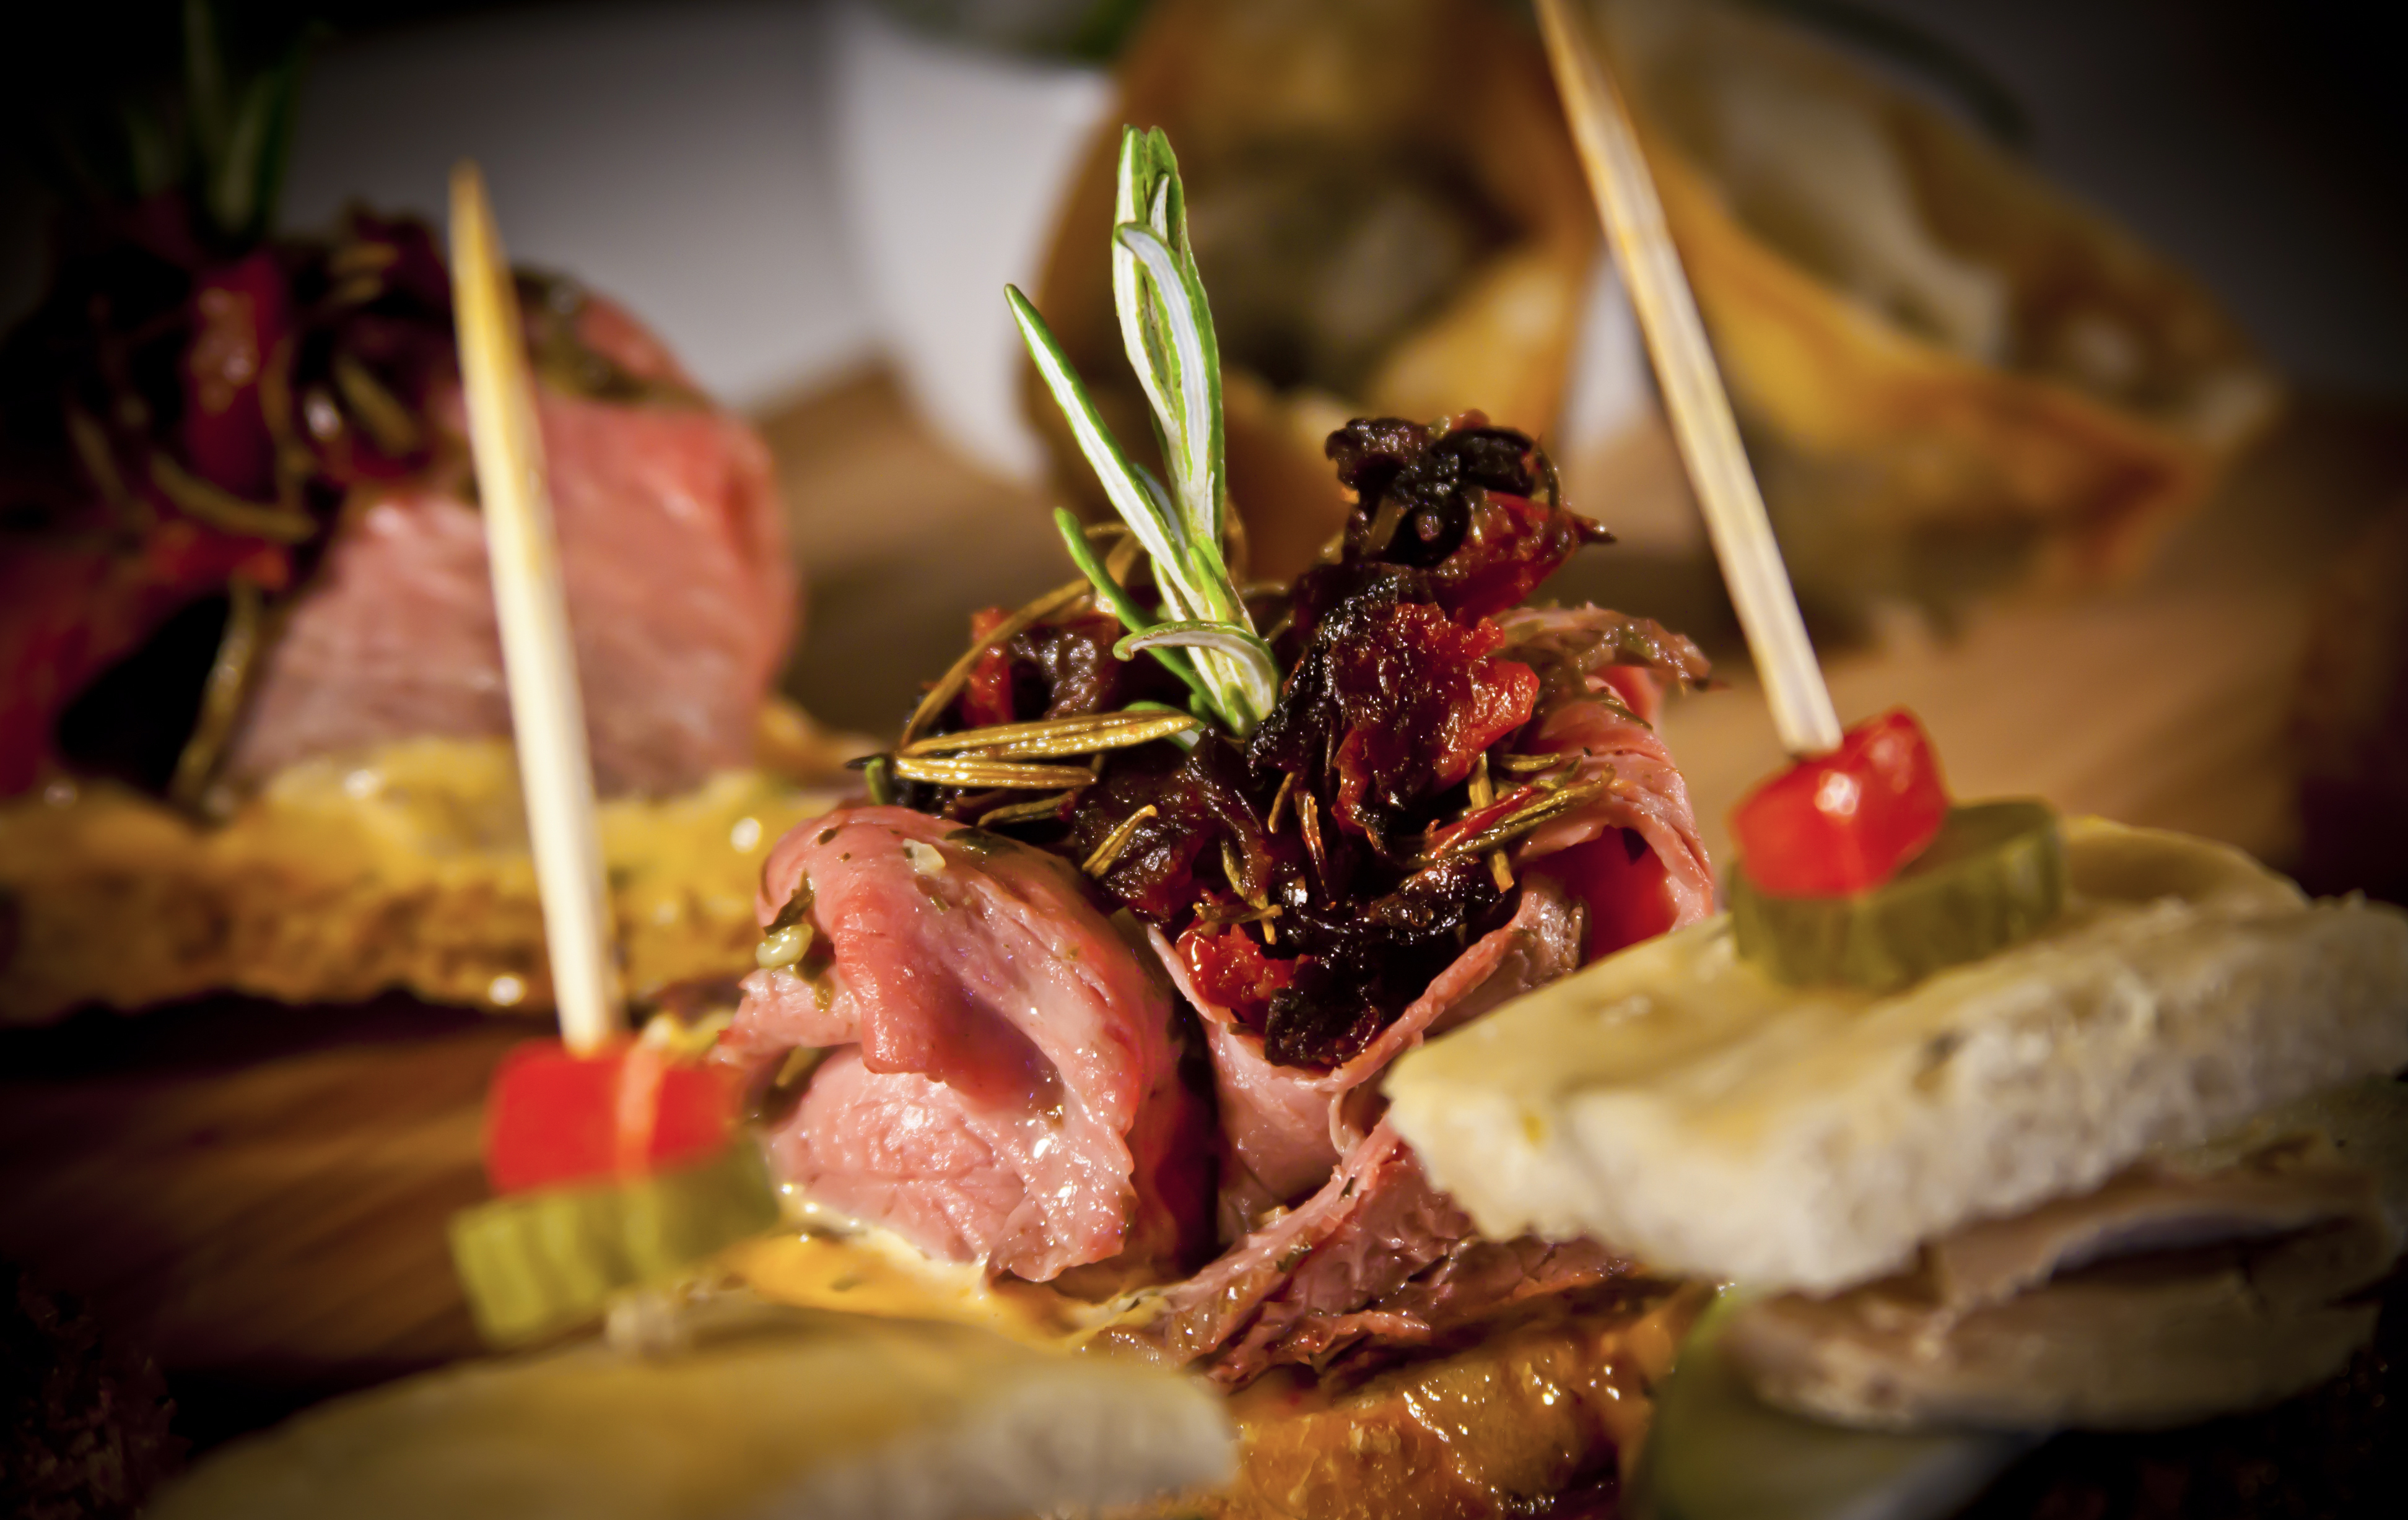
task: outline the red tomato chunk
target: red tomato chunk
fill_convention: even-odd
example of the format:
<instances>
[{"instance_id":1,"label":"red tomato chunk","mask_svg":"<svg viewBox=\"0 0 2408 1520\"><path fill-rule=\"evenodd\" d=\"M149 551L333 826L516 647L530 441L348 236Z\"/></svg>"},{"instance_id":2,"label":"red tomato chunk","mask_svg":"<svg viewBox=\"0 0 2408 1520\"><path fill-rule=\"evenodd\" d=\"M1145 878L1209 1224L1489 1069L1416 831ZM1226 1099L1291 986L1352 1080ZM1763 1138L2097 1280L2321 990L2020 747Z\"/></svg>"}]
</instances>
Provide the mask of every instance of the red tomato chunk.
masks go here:
<instances>
[{"instance_id":1,"label":"red tomato chunk","mask_svg":"<svg viewBox=\"0 0 2408 1520\"><path fill-rule=\"evenodd\" d=\"M1730 824L1749 881L1766 892L1795 897L1836 896L1865 891L1887 880L1929 845L1940 830L1950 805L1934 752L1917 720L1899 708L1849 730L1837 752L1800 761L1756 788L1734 811Z\"/></svg>"}]
</instances>

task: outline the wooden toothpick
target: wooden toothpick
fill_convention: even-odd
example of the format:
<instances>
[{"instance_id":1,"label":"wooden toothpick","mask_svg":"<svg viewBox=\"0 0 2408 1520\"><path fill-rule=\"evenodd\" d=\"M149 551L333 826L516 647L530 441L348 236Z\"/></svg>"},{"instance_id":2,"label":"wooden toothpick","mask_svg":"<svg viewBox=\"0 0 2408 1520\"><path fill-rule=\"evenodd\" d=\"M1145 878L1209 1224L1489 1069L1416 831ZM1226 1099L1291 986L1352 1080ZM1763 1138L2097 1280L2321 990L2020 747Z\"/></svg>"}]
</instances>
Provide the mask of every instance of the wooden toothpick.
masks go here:
<instances>
[{"instance_id":1,"label":"wooden toothpick","mask_svg":"<svg viewBox=\"0 0 2408 1520\"><path fill-rule=\"evenodd\" d=\"M612 962L592 773L520 310L480 170L465 161L453 170L451 185L451 249L459 353L524 802L563 1039L572 1050L590 1054L624 1031L623 1009Z\"/></svg>"},{"instance_id":2,"label":"wooden toothpick","mask_svg":"<svg viewBox=\"0 0 2408 1520\"><path fill-rule=\"evenodd\" d=\"M1675 436L1704 513L1709 533L1766 691L1781 743L1795 756L1818 755L1837 749L1842 734L1798 605L1652 179L1620 97L1570 0L1538 0L1547 51L1577 147L1662 388Z\"/></svg>"}]
</instances>

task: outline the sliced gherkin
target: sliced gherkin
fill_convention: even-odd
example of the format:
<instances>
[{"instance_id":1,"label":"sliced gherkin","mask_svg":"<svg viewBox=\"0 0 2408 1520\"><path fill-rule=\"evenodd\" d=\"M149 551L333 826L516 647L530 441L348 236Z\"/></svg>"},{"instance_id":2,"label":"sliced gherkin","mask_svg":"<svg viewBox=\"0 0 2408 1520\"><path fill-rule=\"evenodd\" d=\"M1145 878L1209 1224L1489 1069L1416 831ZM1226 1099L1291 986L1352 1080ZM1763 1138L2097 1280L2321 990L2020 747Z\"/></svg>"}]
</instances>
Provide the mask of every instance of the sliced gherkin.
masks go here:
<instances>
[{"instance_id":1,"label":"sliced gherkin","mask_svg":"<svg viewBox=\"0 0 2408 1520\"><path fill-rule=\"evenodd\" d=\"M1950 1515L2039 1438L2014 1433L1895 1433L1856 1430L1811 1421L1760 1403L1719 1349L1722 1332L1749 1301L1745 1294L1727 1288L1690 1332L1671 1377L1656 1390L1653 1420L1632 1486L1624 1496L1624 1513L1640 1520L1935 1520Z\"/></svg>"},{"instance_id":2,"label":"sliced gherkin","mask_svg":"<svg viewBox=\"0 0 2408 1520\"><path fill-rule=\"evenodd\" d=\"M1902 987L1952 965L1980 959L2036 934L2060 915L2066 899L2067 873L2062 835L2055 811L2035 800L2010 800L1954 807L1932 844L1894 878L1866 892L1829 898L1799 898L1767 894L1749 882L1743 860L1730 886L1730 910L1738 952L1774 979L1794 986L1845 985L1880 992Z\"/></svg>"},{"instance_id":3,"label":"sliced gherkin","mask_svg":"<svg viewBox=\"0 0 2408 1520\"><path fill-rule=\"evenodd\" d=\"M773 1229L781 1217L778 1200L756 1145L740 1139L719 1157L701 1164L611 1184L547 1189L496 1199L454 1215L450 1232L455 1267L480 1329L495 1345L520 1343L595 1316L621 1289L666 1282L730 1244Z\"/></svg>"}]
</instances>

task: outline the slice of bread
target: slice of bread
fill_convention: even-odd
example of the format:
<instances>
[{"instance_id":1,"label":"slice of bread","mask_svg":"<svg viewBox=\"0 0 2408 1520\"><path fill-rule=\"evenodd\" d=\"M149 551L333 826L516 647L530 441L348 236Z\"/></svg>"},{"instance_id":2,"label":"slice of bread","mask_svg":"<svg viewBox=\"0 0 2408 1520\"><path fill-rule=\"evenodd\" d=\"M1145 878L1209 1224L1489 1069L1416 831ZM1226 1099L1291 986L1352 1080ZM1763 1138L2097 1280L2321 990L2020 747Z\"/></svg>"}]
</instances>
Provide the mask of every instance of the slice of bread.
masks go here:
<instances>
[{"instance_id":1,"label":"slice of bread","mask_svg":"<svg viewBox=\"0 0 2408 1520\"><path fill-rule=\"evenodd\" d=\"M145 1513L158 1520L443 1517L447 1520L664 1520L695 1515L778 1515L798 1520L974 1520L1136 1503L1166 1492L1225 1482L1233 1470L1234 1440L1223 1400L1200 1383L1149 1365L1047 1356L973 1329L752 1305L700 1326L687 1348L642 1356L591 1343L539 1355L460 1365L325 1404L215 1455L161 1495Z\"/></svg>"},{"instance_id":2,"label":"slice of bread","mask_svg":"<svg viewBox=\"0 0 2408 1520\"><path fill-rule=\"evenodd\" d=\"M2078 819L2066 825L2071 899L2062 918L2039 938L1890 995L1778 987L1736 958L1727 918L1718 917L1626 951L1402 1058L1386 1080L1396 1123L1431 1172L1489 1234L1592 1235L1660 1268L1773 1288L1829 1293L1902 1267L1922 1241L1973 1218L2003 1216L2099 1182L2157 1147L2198 1145L2263 1109L2350 1080L2408 1067L2408 913L2356 901L2315 903L2236 850L2189 837Z\"/></svg>"}]
</instances>

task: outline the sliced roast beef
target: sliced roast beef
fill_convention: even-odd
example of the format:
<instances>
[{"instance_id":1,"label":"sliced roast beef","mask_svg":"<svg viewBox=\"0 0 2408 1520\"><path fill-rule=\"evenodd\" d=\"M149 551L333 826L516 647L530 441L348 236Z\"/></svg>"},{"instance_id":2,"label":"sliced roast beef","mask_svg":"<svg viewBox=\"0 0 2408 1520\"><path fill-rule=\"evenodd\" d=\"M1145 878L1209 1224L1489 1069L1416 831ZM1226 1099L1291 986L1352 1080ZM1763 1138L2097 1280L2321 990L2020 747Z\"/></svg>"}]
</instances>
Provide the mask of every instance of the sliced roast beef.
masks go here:
<instances>
[{"instance_id":1,"label":"sliced roast beef","mask_svg":"<svg viewBox=\"0 0 2408 1520\"><path fill-rule=\"evenodd\" d=\"M1563 757L1552 782L1565 790L1587 785L1584 802L1515 844L1509 857L1523 886L1521 902L1509 923L1476 941L1404 1012L1353 1058L1326 1072L1279 1064L1266 1054L1264 1039L1201 991L1184 960L1157 934L1156 952L1204 1018L1230 1161L1222 1179L1223 1238L1242 1234L1243 1223L1271 1205L1294 1202L1320 1186L1347 1146L1364 1132L1359 1102L1347 1101L1407 1048L1604 954L1705 916L1713 908L1713 877L1681 775L1647 719L1659 699L1656 678L1646 667L1608 663L1628 620L1596 608L1509 614L1504 622L1548 684L1547 694L1518 746L1524 753Z\"/></svg>"},{"instance_id":2,"label":"sliced roast beef","mask_svg":"<svg viewBox=\"0 0 2408 1520\"><path fill-rule=\"evenodd\" d=\"M1178 1075L1182 1042L1167 991L1091 902L1075 869L1040 850L899 807L851 807L802 826L776 846L765 869L758 917L805 929L813 943L792 968L754 973L719 1056L766 1078L798 1046L835 1047L769 1137L774 1169L818 1201L892 1229L927 1252L1046 1282L1071 1268L1115 1258L1130 1265L1174 1260L1202 1215L1200 1111Z\"/></svg>"},{"instance_id":3,"label":"sliced roast beef","mask_svg":"<svg viewBox=\"0 0 2408 1520\"><path fill-rule=\"evenodd\" d=\"M1344 1164L1310 1200L1268 1223L1196 1276L1171 1289L1154 1334L1177 1360L1200 1364L1217 1382L1240 1386L1274 1364L1301 1363L1318 1368L1367 1339L1394 1347L1425 1343L1452 1328L1487 1319L1529 1300L1592 1286L1627 1271L1628 1266L1594 1243L1489 1242L1479 1237L1468 1216L1429 1183L1409 1147L1383 1122L1351 1148Z\"/></svg>"},{"instance_id":4,"label":"sliced roast beef","mask_svg":"<svg viewBox=\"0 0 2408 1520\"><path fill-rule=\"evenodd\" d=\"M1517 865L1543 859L1588 910L1587 960L1706 916L1713 910L1713 876L1683 780L1666 746L1652 726L1665 679L1700 679L1705 665L1689 642L1644 621L1597 607L1515 610L1498 618L1508 636L1507 652L1532 663L1545 684L1535 721L1516 744L1523 754L1579 756L1567 784L1603 783L1602 792L1522 840L1512 854Z\"/></svg>"},{"instance_id":5,"label":"sliced roast beef","mask_svg":"<svg viewBox=\"0 0 2408 1520\"><path fill-rule=\"evenodd\" d=\"M596 781L602 792L676 793L715 771L750 762L755 719L794 628L797 599L766 446L743 421L697 401L624 404L538 388L538 403ZM509 721L480 518L469 496L463 442L445 467L411 483L359 488L312 587L299 599L257 675L247 715L229 752L229 774L254 781L310 755L351 751L416 735L507 736ZM580 322L585 344L637 377L683 383L666 351L624 312L588 300ZM445 383L428 402L432 419L459 442L466 434L458 387Z\"/></svg>"},{"instance_id":6,"label":"sliced roast beef","mask_svg":"<svg viewBox=\"0 0 2408 1520\"><path fill-rule=\"evenodd\" d=\"M1199 991L1185 961L1157 930L1153 938L1158 957L1204 1019L1226 1146L1221 1199L1221 1235L1234 1241L1267 1209L1303 1198L1320 1188L1366 1128L1346 1101L1404 1050L1576 968L1583 936L1577 906L1555 884L1541 874L1528 879L1513 918L1473 944L1361 1054L1326 1072L1278 1065L1264 1053L1264 1040Z\"/></svg>"},{"instance_id":7,"label":"sliced roast beef","mask_svg":"<svg viewBox=\"0 0 2408 1520\"><path fill-rule=\"evenodd\" d=\"M1219 1217L1227 1253L1171 1293L1158 1332L1167 1349L1234 1386L1283 1361L1321 1366L1362 1341L1410 1346L1529 1300L1589 1286L1624 1270L1607 1249L1588 1242L1484 1241L1380 1117L1374 1079L1401 1052L1621 946L1704 916L1713 908L1713 880L1682 779L1650 724L1660 691L1650 653L1677 661L1686 642L1646 645L1651 626L1588 608L1507 616L1503 624L1541 675L1546 694L1516 747L1526 755L1560 757L1545 774L1559 791L1583 788L1581 803L1516 843L1509 856L1521 896L1512 919L1469 945L1417 1000L1349 1060L1325 1071L1275 1063L1261 1036L1202 993L1185 960L1157 930L1155 952L1204 1019L1226 1145Z\"/></svg>"}]
</instances>

